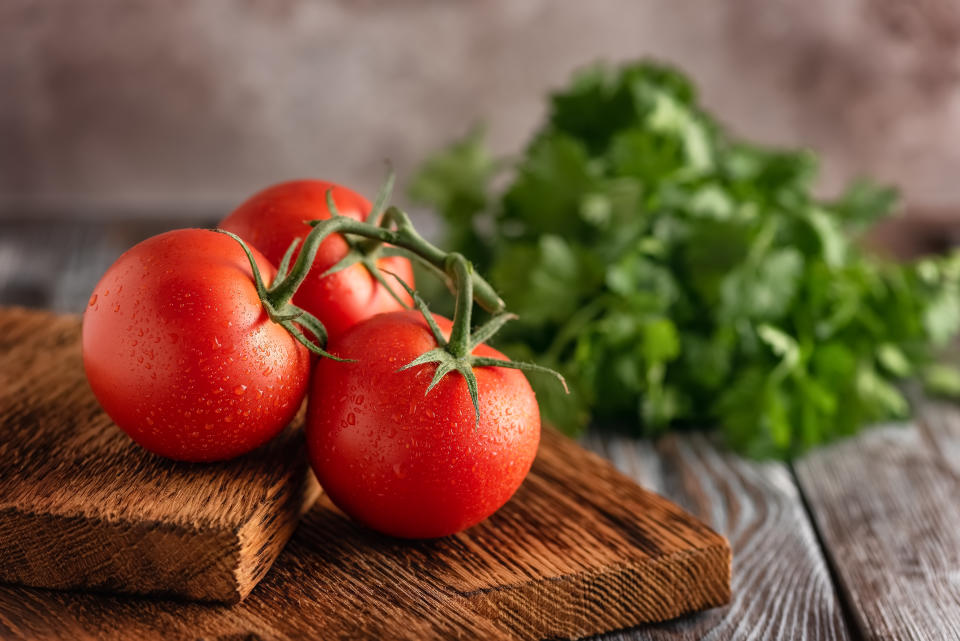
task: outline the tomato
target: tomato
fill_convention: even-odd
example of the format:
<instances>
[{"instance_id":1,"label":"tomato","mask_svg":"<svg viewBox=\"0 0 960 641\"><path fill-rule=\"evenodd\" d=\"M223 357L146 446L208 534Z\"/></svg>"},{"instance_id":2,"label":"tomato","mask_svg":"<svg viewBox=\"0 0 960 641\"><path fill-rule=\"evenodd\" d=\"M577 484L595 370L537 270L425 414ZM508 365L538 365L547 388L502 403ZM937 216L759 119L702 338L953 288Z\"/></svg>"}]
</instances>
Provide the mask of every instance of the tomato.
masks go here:
<instances>
[{"instance_id":1,"label":"tomato","mask_svg":"<svg viewBox=\"0 0 960 641\"><path fill-rule=\"evenodd\" d=\"M380 315L364 321L329 344L331 352L357 362L337 362L324 358L317 364L308 401L307 441L312 466L323 488L338 507L353 518L381 532L400 537L427 538L448 535L478 523L500 508L517 490L533 463L539 442L540 418L535 396L522 371L498 367L474 367L479 389L480 421L476 426L475 412L464 377L456 372L443 377L428 394L424 394L437 368L434 362L396 371L438 344L420 313L409 311ZM474 351L474 355L504 359L503 355L482 343ZM436 317L444 335L449 335L450 321Z\"/></svg>"},{"instance_id":2,"label":"tomato","mask_svg":"<svg viewBox=\"0 0 960 641\"><path fill-rule=\"evenodd\" d=\"M181 461L206 461L227 459L254 449L278 433L291 421L306 394L311 360L307 349L267 316L256 291L249 261L236 240L210 230L187 229L168 232L149 239L128 250L107 270L92 294L83 318L82 341L83 361L89 384L106 413L139 444L154 453ZM269 283L276 269L254 249L257 266Z\"/></svg>"},{"instance_id":3,"label":"tomato","mask_svg":"<svg viewBox=\"0 0 960 641\"><path fill-rule=\"evenodd\" d=\"M315 180L298 180L275 185L258 193L245 202L219 224L220 228L234 233L258 249L277 266L292 242L298 238L303 239L311 229L303 221L331 218L326 202L327 191L331 190L337 209L342 215L364 221L371 210L371 204L363 196L336 184ZM335 234L321 244L310 272L293 299L293 303L316 316L325 326L330 336L336 336L362 320L379 313L400 310L401 306L385 287L373 277L363 265L357 264L321 279L321 275L347 253L348 245L342 236ZM396 274L412 285L413 273L410 261L402 257L385 257L376 260L378 267ZM411 299L401 288L394 289L408 305Z\"/></svg>"}]
</instances>

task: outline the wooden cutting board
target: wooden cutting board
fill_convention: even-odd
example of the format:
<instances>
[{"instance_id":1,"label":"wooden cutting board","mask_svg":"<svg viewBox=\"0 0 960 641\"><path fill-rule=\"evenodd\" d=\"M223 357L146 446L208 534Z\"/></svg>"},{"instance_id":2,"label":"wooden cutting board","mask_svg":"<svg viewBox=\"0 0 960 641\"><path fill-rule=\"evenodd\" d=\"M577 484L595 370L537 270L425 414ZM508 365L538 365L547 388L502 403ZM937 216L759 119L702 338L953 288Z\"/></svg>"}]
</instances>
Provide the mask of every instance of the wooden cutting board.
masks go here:
<instances>
[{"instance_id":1,"label":"wooden cutting board","mask_svg":"<svg viewBox=\"0 0 960 641\"><path fill-rule=\"evenodd\" d=\"M79 368L78 319L16 309L0 310L0 560L0 579L23 584L134 592L164 592L193 598L235 601L265 577L241 604L228 605L0 586L0 638L143 639L212 638L298 639L303 637L402 639L439 638L526 639L573 638L670 618L729 601L731 552L726 540L670 502L637 486L608 463L547 428L532 472L514 498L490 519L460 534L438 540L409 542L380 536L352 523L322 496L308 512L276 563L270 568L299 514L317 494L305 464L301 434L293 428L268 446L236 462L214 465L183 465L150 456L131 443L98 410Z\"/></svg>"}]
</instances>

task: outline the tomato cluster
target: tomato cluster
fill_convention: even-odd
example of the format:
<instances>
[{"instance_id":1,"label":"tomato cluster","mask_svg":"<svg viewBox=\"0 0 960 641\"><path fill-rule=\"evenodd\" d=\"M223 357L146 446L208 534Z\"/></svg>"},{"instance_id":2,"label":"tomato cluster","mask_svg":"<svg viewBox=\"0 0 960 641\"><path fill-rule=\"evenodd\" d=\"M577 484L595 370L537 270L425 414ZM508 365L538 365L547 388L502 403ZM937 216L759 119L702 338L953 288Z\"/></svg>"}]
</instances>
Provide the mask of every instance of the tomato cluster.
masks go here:
<instances>
[{"instance_id":1,"label":"tomato cluster","mask_svg":"<svg viewBox=\"0 0 960 641\"><path fill-rule=\"evenodd\" d=\"M184 229L161 234L134 246L109 267L90 297L83 319L83 362L90 386L105 411L124 432L152 453L189 462L224 460L248 453L272 438L290 422L307 397L306 439L314 472L333 501L350 516L384 533L402 537L441 537L478 523L508 501L528 472L539 444L539 412L533 391L516 363L477 341L470 343L469 305L458 298L458 310L468 310L452 330L451 321L430 314L408 284L413 283L410 259L382 250L384 244L413 236L403 212L394 212L398 232L360 195L331 183L307 180L279 184L256 194L221 222L221 230ZM431 246L417 253L441 269L459 260L460 298L473 297L473 282L489 286L468 272L459 256L446 256ZM401 287L390 287L381 270L394 276ZM477 330L478 341L497 329ZM489 289L485 299L503 305Z\"/></svg>"}]
</instances>

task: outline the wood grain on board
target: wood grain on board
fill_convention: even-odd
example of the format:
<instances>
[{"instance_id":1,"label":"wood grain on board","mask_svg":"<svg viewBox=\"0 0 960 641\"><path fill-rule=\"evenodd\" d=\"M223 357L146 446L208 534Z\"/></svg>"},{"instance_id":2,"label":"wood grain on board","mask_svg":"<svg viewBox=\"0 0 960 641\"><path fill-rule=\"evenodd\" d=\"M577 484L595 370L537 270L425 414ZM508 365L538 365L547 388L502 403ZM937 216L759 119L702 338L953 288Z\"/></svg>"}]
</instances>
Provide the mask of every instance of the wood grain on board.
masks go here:
<instances>
[{"instance_id":1,"label":"wood grain on board","mask_svg":"<svg viewBox=\"0 0 960 641\"><path fill-rule=\"evenodd\" d=\"M269 568L292 533L301 514L320 493L303 453L302 435L294 426L253 454L222 464L186 464L160 459L137 446L117 428L100 409L84 378L79 347L79 318L13 308L0 310L0 560L1 581L50 588L80 588L116 592L169 594L191 599L237 602L248 594Z\"/></svg>"},{"instance_id":2,"label":"wood grain on board","mask_svg":"<svg viewBox=\"0 0 960 641\"><path fill-rule=\"evenodd\" d=\"M948 454L960 451L960 413L937 406L924 406L918 416L919 423L872 429L850 440L811 453L795 464L797 479L809 505L855 625L863 639L928 640L960 640L960 475L957 461Z\"/></svg>"},{"instance_id":3,"label":"wood grain on board","mask_svg":"<svg viewBox=\"0 0 960 641\"><path fill-rule=\"evenodd\" d=\"M405 639L457 637L499 639L576 638L677 616L726 603L730 597L730 547L725 539L670 502L639 487L605 461L548 428L532 472L514 498L490 519L458 535L430 541L403 541L380 536L352 523L322 497L307 515L271 571L244 602L230 606L0 586L0 638L233 638L294 639L303 637ZM125 581L183 580L178 595L233 566L222 558L242 559L261 552L228 515L281 503L292 465L262 450L242 459L240 467L185 465L164 462L137 449L101 414L83 381L79 360L77 319L15 309L0 310L0 411L4 433L0 495L5 515L0 528L0 555L11 559L4 580L23 582L25 576L51 577L59 568L71 568L72 584L122 590ZM275 482L263 488L238 472L248 468L278 475ZM201 531L233 532L236 540L214 536L196 538ZM266 568L256 564L250 574L262 574ZM180 564L175 573L162 563Z\"/></svg>"},{"instance_id":4,"label":"wood grain on board","mask_svg":"<svg viewBox=\"0 0 960 641\"><path fill-rule=\"evenodd\" d=\"M703 435L668 435L654 444L649 441L608 434L591 434L584 444L610 458L620 470L690 511L728 538L733 550L732 599L729 605L667 623L623 631L611 637L611 641L692 641L700 639L739 641L777 639L840 641L850 639L841 607L813 529L788 467L782 463L749 461L717 447Z\"/></svg>"}]
</instances>

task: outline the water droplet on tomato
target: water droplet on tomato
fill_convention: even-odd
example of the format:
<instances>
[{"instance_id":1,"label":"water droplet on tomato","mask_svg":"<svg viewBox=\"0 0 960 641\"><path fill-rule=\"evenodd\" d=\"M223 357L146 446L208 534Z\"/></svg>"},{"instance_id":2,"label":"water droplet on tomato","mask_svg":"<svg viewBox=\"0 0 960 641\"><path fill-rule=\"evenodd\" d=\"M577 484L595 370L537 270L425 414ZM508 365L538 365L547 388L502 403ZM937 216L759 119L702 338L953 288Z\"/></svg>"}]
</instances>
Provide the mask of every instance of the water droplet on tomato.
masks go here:
<instances>
[{"instance_id":1,"label":"water droplet on tomato","mask_svg":"<svg viewBox=\"0 0 960 641\"><path fill-rule=\"evenodd\" d=\"M115 312L119 312L120 310L120 304L118 303L114 306L113 311Z\"/></svg>"},{"instance_id":2,"label":"water droplet on tomato","mask_svg":"<svg viewBox=\"0 0 960 641\"><path fill-rule=\"evenodd\" d=\"M350 412L347 416L347 423L350 425L355 425L356 423L356 418L354 413Z\"/></svg>"},{"instance_id":3,"label":"water droplet on tomato","mask_svg":"<svg viewBox=\"0 0 960 641\"><path fill-rule=\"evenodd\" d=\"M213 337L211 343L211 345L212 349L216 350L221 348L221 344L217 337Z\"/></svg>"},{"instance_id":4,"label":"water droplet on tomato","mask_svg":"<svg viewBox=\"0 0 960 641\"><path fill-rule=\"evenodd\" d=\"M242 384L235 386L233 390L234 394L239 396L244 394L247 388L247 386L243 384Z\"/></svg>"},{"instance_id":5,"label":"water droplet on tomato","mask_svg":"<svg viewBox=\"0 0 960 641\"><path fill-rule=\"evenodd\" d=\"M402 464L398 463L394 463L392 467L394 474L399 478L403 479L406 475L405 469Z\"/></svg>"},{"instance_id":6,"label":"water droplet on tomato","mask_svg":"<svg viewBox=\"0 0 960 641\"><path fill-rule=\"evenodd\" d=\"M96 304L98 297L99 296L95 293L90 297L88 305L92 307Z\"/></svg>"}]
</instances>

